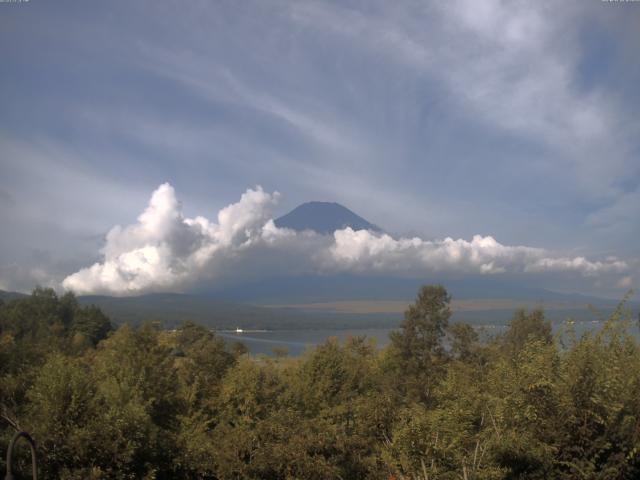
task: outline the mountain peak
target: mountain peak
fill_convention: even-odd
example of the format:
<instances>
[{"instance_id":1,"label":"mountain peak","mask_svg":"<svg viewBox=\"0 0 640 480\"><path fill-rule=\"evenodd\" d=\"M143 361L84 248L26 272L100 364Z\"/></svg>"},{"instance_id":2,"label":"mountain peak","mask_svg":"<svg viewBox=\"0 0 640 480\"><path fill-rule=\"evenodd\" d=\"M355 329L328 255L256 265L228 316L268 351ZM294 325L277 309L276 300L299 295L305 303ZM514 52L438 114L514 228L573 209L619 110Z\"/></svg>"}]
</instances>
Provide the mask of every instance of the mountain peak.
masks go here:
<instances>
[{"instance_id":1,"label":"mountain peak","mask_svg":"<svg viewBox=\"0 0 640 480\"><path fill-rule=\"evenodd\" d=\"M311 201L300 205L285 215L275 220L276 226L280 228L287 228L299 231L306 230L312 230L322 234L332 234L334 231L349 227L355 230L370 230L378 232L382 231L379 227L369 222L342 205L338 203L332 202Z\"/></svg>"}]
</instances>

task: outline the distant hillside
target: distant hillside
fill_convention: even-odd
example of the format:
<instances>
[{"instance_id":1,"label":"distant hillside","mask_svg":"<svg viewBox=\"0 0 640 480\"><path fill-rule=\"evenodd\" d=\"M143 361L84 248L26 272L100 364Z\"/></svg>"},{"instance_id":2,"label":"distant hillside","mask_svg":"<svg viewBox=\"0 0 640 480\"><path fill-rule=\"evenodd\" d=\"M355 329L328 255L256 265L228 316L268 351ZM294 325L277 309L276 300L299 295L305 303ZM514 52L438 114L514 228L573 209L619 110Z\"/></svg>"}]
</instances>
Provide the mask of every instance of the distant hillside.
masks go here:
<instances>
[{"instance_id":1,"label":"distant hillside","mask_svg":"<svg viewBox=\"0 0 640 480\"><path fill-rule=\"evenodd\" d=\"M167 293L168 294L151 294L131 297L85 296L78 297L80 304L96 304L117 324L138 324L145 321L160 321L166 328L172 328L181 324L185 321L192 321L217 329L253 328L270 329L347 328L396 325L400 315L388 315L352 314L317 312L310 313L290 308L268 308L242 303L220 300L205 296Z\"/></svg>"},{"instance_id":2,"label":"distant hillside","mask_svg":"<svg viewBox=\"0 0 640 480\"><path fill-rule=\"evenodd\" d=\"M354 230L369 230L378 232L382 231L379 227L369 222L356 214L347 208L337 203L323 202L309 202L301 205L285 215L275 220L276 227L287 228L299 231L308 230L312 230L322 234L332 234L334 231L350 227Z\"/></svg>"},{"instance_id":3,"label":"distant hillside","mask_svg":"<svg viewBox=\"0 0 640 480\"><path fill-rule=\"evenodd\" d=\"M246 329L291 330L396 327L402 318L402 310L375 313L376 302L372 302L372 309L367 313L330 308L311 308L307 305L262 306L216 299L205 295L169 294L150 294L132 297L79 296L81 304L96 304L117 324L127 323L136 324L151 320L159 321L167 328L173 328L187 321L193 321L217 329L234 329L238 327ZM487 297L475 307L467 300L467 307L454 313L452 320L468 322L474 324L507 324L518 304L530 307L536 305L545 306L545 302L537 300L505 302L496 300L494 307L485 305L492 302ZM580 320L592 320L598 318L586 306L583 298L575 303L568 295L561 304L548 302L545 309L548 319L558 322L570 317ZM600 299L595 303L604 316L611 313L614 303ZM638 307L637 303L629 305L637 316ZM407 304L412 302L416 293L406 297ZM359 303L367 304L366 300Z\"/></svg>"},{"instance_id":4,"label":"distant hillside","mask_svg":"<svg viewBox=\"0 0 640 480\"><path fill-rule=\"evenodd\" d=\"M9 301L14 299L26 297L27 295L23 294L23 293L0 290L0 300L5 301Z\"/></svg>"},{"instance_id":5,"label":"distant hillside","mask_svg":"<svg viewBox=\"0 0 640 480\"><path fill-rule=\"evenodd\" d=\"M442 283L452 295L454 299L507 299L524 300L543 303L548 302L562 302L582 304L615 305L619 301L577 294L566 294L539 288L528 287L520 285L516 282L483 276L444 280L435 276L420 278L408 278L385 276L362 276L346 274L336 275L314 275L291 277L272 277L225 288L217 289L210 287L205 293L214 298L257 304L280 304L358 300L405 300L414 298L421 285Z\"/></svg>"},{"instance_id":6,"label":"distant hillside","mask_svg":"<svg viewBox=\"0 0 640 480\"><path fill-rule=\"evenodd\" d=\"M378 279L358 282L356 278L346 277L327 277L321 284L316 277L313 282L298 278L276 285L254 285L253 300L234 298L230 290L222 296L171 293L142 295L130 297L81 296L77 299L83 305L94 304L101 308L115 324L139 324L145 321L160 321L165 328L173 328L188 320L220 330L240 328L247 329L292 330L378 328L392 328L398 325L405 307L389 309L387 303L412 303L420 282L416 280L394 283L389 283ZM566 295L543 290L511 290L488 283L484 291L465 282L450 282L447 287L454 297L454 306L460 301L466 308L454 308L453 321L464 321L469 323L502 325L508 322L517 306L543 306L550 321L562 321L569 317L579 320L591 320L599 318L586 307L587 303L595 305L603 316L610 314L617 301L577 295ZM0 291L0 298L4 302L26 297L21 293ZM629 302L627 306L637 317L640 306L639 302ZM396 302L384 302L395 289ZM247 303L257 300L256 296L262 300L262 305ZM337 289L345 295L337 295ZM257 293L261 290L264 297ZM343 308L349 306L359 308Z\"/></svg>"}]
</instances>

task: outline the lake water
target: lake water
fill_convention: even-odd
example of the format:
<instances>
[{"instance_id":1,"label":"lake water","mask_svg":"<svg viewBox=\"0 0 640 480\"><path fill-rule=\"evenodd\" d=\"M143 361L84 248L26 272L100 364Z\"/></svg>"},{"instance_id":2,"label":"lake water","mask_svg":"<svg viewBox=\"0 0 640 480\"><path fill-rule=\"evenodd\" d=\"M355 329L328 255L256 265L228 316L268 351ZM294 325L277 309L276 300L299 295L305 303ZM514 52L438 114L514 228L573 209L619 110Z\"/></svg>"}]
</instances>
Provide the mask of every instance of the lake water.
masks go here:
<instances>
[{"instance_id":1,"label":"lake water","mask_svg":"<svg viewBox=\"0 0 640 480\"><path fill-rule=\"evenodd\" d=\"M215 333L229 342L242 342L253 355L274 355L274 349L286 348L291 356L299 356L307 350L323 343L331 337L337 337L342 343L347 337L362 336L374 339L377 347L382 348L389 343L388 334L394 329L388 328L373 328L369 329L358 328L354 329L334 329L300 330L248 331L237 333L230 331L219 331ZM590 321L575 322L574 327L577 335L579 336L586 332L599 330L604 322L594 320ZM476 325L482 339L486 339L499 334L505 331L506 325ZM565 323L553 323L554 333L563 332L566 327ZM635 325L632 330L634 334L638 335L638 329Z\"/></svg>"},{"instance_id":2,"label":"lake water","mask_svg":"<svg viewBox=\"0 0 640 480\"><path fill-rule=\"evenodd\" d=\"M282 330L255 332L249 331L242 333L216 331L216 333L228 342L242 342L252 354L259 354L272 355L275 348L286 348L291 356L298 356L304 353L306 349L322 344L331 337L336 337L342 342L349 337L360 336L375 339L377 345L380 349L388 343L388 334L393 329L387 328L372 329L352 329L348 330L340 329L296 330Z\"/></svg>"}]
</instances>

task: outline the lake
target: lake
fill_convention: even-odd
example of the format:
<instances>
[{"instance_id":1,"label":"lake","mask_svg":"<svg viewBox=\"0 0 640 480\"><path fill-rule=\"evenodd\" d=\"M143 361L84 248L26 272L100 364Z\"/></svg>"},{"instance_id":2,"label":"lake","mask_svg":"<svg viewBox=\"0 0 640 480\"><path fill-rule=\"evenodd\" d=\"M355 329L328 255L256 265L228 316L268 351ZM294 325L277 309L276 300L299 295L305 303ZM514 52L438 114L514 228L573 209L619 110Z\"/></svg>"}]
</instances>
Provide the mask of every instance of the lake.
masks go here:
<instances>
[{"instance_id":1,"label":"lake","mask_svg":"<svg viewBox=\"0 0 640 480\"><path fill-rule=\"evenodd\" d=\"M274 348L286 348L291 356L298 356L302 354L308 349L321 344L331 337L337 337L342 343L347 337L362 336L374 339L378 348L382 348L390 342L388 336L393 328L355 328L353 329L325 329L254 331L246 331L242 333L237 333L233 331L216 331L216 333L228 342L241 342L248 348L251 354L258 355L274 355ZM604 322L597 320L578 321L573 325L578 336L586 332L599 330ZM487 339L505 331L507 325L475 325L482 338ZM553 322L554 334L563 332L566 327L566 323L560 322ZM631 330L635 335L640 336L636 324Z\"/></svg>"}]
</instances>

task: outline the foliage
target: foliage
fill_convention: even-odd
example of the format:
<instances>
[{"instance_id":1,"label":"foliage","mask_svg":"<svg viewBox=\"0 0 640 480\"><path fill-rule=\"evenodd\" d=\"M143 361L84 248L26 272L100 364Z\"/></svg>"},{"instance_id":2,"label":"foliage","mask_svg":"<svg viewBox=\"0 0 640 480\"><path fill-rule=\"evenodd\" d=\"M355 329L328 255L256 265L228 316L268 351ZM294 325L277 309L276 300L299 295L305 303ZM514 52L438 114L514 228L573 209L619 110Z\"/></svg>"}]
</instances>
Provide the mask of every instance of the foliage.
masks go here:
<instances>
[{"instance_id":1,"label":"foliage","mask_svg":"<svg viewBox=\"0 0 640 480\"><path fill-rule=\"evenodd\" d=\"M516 311L506 334L482 344L472 326L450 323L450 297L442 285L423 287L388 347L379 351L367 338L355 337L341 343L333 338L298 359L283 352L271 358L250 356L239 345L227 345L209 329L187 322L175 331L163 331L153 323L113 330L107 317L96 307L81 307L70 293L59 298L52 290L36 289L30 297L9 300L0 305L0 446L4 451L15 428L27 429L37 439L42 473L47 478L76 479L176 478L197 479L377 479L403 478L422 479L640 479L640 346L632 332L631 315L620 306L600 331L577 338L569 334L566 346L553 337L542 310ZM26 471L28 458L22 449L17 455L18 470Z\"/></svg>"},{"instance_id":2,"label":"foliage","mask_svg":"<svg viewBox=\"0 0 640 480\"><path fill-rule=\"evenodd\" d=\"M390 333L391 345L389 359L389 367L391 371L395 371L395 377L400 381L397 386L408 398L428 402L432 400L433 390L443 375L446 356L443 342L451 315L450 304L451 297L442 285L422 287L418 294L415 304L410 306L405 313L405 317L400 326L400 331Z\"/></svg>"}]
</instances>

